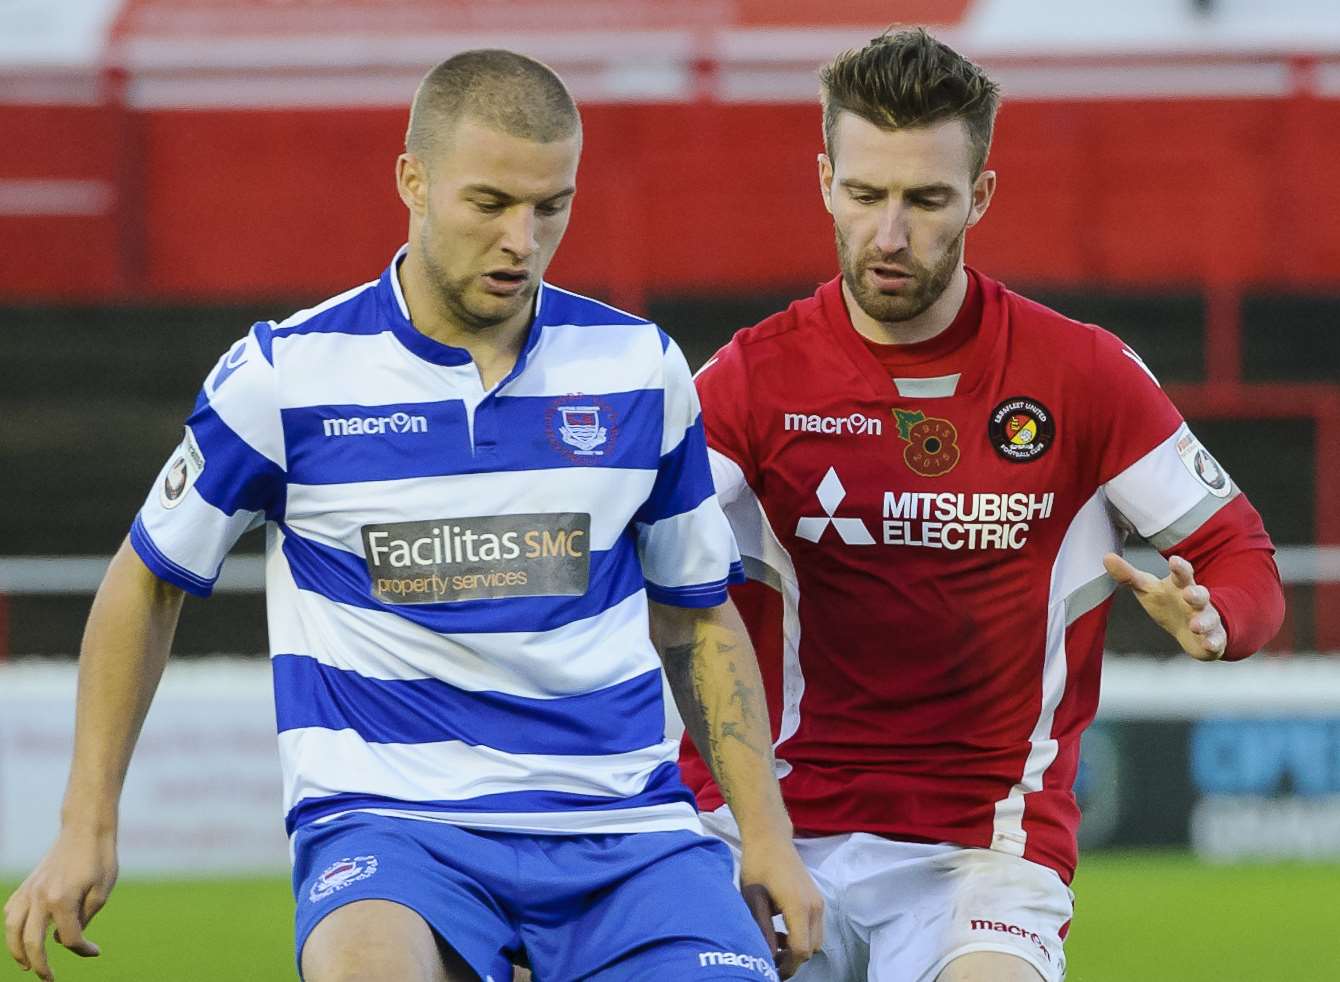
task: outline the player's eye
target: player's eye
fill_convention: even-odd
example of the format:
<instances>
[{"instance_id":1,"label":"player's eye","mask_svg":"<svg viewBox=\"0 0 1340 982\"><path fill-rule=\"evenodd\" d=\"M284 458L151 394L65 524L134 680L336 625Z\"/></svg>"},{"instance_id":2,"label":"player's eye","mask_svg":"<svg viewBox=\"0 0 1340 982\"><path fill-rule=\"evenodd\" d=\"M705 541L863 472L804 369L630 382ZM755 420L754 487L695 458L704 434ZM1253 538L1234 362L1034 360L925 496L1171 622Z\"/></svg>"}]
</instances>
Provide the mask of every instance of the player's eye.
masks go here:
<instances>
[{"instance_id":1,"label":"player's eye","mask_svg":"<svg viewBox=\"0 0 1340 982\"><path fill-rule=\"evenodd\" d=\"M856 202L862 204L873 204L881 200L879 195L867 192L851 192L851 198Z\"/></svg>"},{"instance_id":2,"label":"player's eye","mask_svg":"<svg viewBox=\"0 0 1340 982\"><path fill-rule=\"evenodd\" d=\"M909 197L909 202L916 207L928 210L934 210L942 208L947 204L947 199L937 196L931 197L919 196Z\"/></svg>"},{"instance_id":3,"label":"player's eye","mask_svg":"<svg viewBox=\"0 0 1340 982\"><path fill-rule=\"evenodd\" d=\"M549 202L543 203L537 206L537 211L540 215L547 216L553 216L558 214L565 210L568 204L566 200L559 202Z\"/></svg>"},{"instance_id":4,"label":"player's eye","mask_svg":"<svg viewBox=\"0 0 1340 982\"><path fill-rule=\"evenodd\" d=\"M490 214L501 212L504 206L502 202L495 200L489 200L475 199L472 203L479 211Z\"/></svg>"}]
</instances>

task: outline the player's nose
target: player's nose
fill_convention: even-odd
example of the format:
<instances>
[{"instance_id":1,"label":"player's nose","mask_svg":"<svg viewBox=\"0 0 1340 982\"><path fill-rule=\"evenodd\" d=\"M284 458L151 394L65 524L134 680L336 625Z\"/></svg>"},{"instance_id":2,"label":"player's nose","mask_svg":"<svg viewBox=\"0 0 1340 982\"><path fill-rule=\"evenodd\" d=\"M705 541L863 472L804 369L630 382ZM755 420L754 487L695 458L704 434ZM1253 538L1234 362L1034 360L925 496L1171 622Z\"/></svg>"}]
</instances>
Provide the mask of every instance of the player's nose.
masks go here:
<instances>
[{"instance_id":1,"label":"player's nose","mask_svg":"<svg viewBox=\"0 0 1340 982\"><path fill-rule=\"evenodd\" d=\"M537 216L533 206L521 204L510 209L505 221L503 239L501 244L503 249L518 260L527 260L538 248L537 233Z\"/></svg>"},{"instance_id":2,"label":"player's nose","mask_svg":"<svg viewBox=\"0 0 1340 982\"><path fill-rule=\"evenodd\" d=\"M890 202L881 213L874 244L884 255L893 255L908 247L908 232L904 210L897 202Z\"/></svg>"}]
</instances>

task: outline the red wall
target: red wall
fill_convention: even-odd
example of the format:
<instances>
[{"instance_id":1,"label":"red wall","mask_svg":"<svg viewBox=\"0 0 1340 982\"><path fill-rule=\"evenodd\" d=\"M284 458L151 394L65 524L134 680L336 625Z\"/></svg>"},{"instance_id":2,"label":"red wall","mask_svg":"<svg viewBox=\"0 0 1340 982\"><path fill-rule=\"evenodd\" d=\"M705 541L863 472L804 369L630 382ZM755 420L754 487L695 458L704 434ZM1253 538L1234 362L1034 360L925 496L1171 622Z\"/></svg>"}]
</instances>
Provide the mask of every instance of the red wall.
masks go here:
<instances>
[{"instance_id":1,"label":"red wall","mask_svg":"<svg viewBox=\"0 0 1340 982\"><path fill-rule=\"evenodd\" d=\"M379 270L404 235L404 216L391 179L405 114L390 110L128 112L115 108L0 108L0 178L91 177L112 181L118 190L115 212L102 217L0 217L3 263L0 296L8 299L225 298L321 295L369 278ZM1006 103L991 160L1001 183L991 214L969 237L970 261L1009 281L1149 287L1222 282L1335 287L1340 279L1340 183L1331 179L1331 161L1340 156L1340 101L1292 100ZM554 279L635 305L649 293L731 292L792 287L827 278L833 267L831 231L817 195L814 155L820 149L817 107L703 104L655 106L587 106L585 151L573 224L553 271Z\"/></svg>"},{"instance_id":2,"label":"red wall","mask_svg":"<svg viewBox=\"0 0 1340 982\"><path fill-rule=\"evenodd\" d=\"M123 242L117 213L96 217L0 214L0 296L14 298L60 296L100 297L126 290L128 254ZM0 180L50 180L119 182L128 147L119 125L122 117L118 112L98 107L20 107L0 105Z\"/></svg>"}]
</instances>

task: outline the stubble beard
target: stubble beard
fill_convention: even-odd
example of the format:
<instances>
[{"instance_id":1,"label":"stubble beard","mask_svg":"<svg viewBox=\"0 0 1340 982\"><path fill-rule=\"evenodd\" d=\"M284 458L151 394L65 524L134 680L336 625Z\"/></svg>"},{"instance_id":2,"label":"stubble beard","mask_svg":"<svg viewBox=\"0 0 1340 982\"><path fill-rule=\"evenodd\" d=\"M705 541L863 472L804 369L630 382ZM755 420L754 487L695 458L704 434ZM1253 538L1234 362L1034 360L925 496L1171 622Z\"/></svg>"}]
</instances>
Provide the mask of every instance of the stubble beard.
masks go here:
<instances>
[{"instance_id":1,"label":"stubble beard","mask_svg":"<svg viewBox=\"0 0 1340 982\"><path fill-rule=\"evenodd\" d=\"M877 264L887 258L877 251L860 257L853 256L840 227L834 223L835 238L843 278L850 292L863 311L874 320L885 323L898 323L908 321L922 314L941 297L953 278L959 264L966 231L966 225L938 258L933 266L927 268L907 253L898 254L890 260L913 275L913 289L909 295L892 295L881 292L869 283L863 274L870 265Z\"/></svg>"},{"instance_id":2,"label":"stubble beard","mask_svg":"<svg viewBox=\"0 0 1340 982\"><path fill-rule=\"evenodd\" d=\"M538 281L533 277L519 294L513 298L490 297L493 302L486 308L477 303L472 303L469 295L471 288L478 285L478 273L453 278L436 259L426 229L422 244L423 261L441 310L461 326L471 331L482 331L506 321L531 304L538 288Z\"/></svg>"}]
</instances>

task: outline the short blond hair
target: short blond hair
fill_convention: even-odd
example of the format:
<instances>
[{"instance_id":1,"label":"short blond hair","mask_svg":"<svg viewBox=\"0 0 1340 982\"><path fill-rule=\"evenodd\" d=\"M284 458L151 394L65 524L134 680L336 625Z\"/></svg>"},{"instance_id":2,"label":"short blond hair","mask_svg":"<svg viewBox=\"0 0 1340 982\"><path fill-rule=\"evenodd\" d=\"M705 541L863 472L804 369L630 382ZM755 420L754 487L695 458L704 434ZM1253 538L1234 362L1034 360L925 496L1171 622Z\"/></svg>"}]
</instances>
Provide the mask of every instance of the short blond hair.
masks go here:
<instances>
[{"instance_id":1,"label":"short blond hair","mask_svg":"<svg viewBox=\"0 0 1340 982\"><path fill-rule=\"evenodd\" d=\"M431 69L420 83L412 103L405 143L406 150L422 157L431 153L459 119L469 116L511 135L546 143L566 138L581 130L580 114L570 93L551 68L532 58L502 49L478 49L460 53Z\"/></svg>"}]
</instances>

